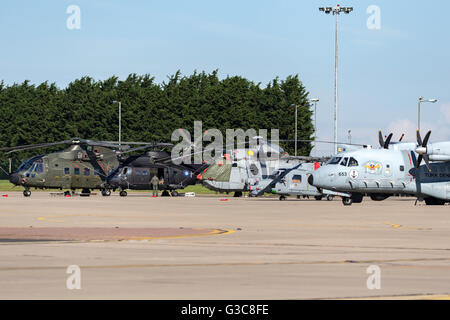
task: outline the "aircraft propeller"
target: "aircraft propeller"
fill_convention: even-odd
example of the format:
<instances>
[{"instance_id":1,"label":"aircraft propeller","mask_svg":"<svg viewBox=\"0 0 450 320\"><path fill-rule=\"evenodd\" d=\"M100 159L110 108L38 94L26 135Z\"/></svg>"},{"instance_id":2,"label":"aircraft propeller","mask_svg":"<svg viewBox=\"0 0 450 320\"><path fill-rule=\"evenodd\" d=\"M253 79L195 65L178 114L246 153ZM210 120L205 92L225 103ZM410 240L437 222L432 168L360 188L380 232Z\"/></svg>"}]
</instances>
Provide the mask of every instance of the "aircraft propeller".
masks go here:
<instances>
[{"instance_id":1,"label":"aircraft propeller","mask_svg":"<svg viewBox=\"0 0 450 320\"><path fill-rule=\"evenodd\" d=\"M379 142L381 147L388 150L390 142L393 135L393 133L390 133L384 141L383 136L381 130L379 130Z\"/></svg>"},{"instance_id":2,"label":"aircraft propeller","mask_svg":"<svg viewBox=\"0 0 450 320\"><path fill-rule=\"evenodd\" d=\"M419 168L420 165L422 160L423 159L429 171L431 172L431 169L429 163L429 158L427 154L427 145L431 132L431 130L427 132L425 136L423 141L422 142L421 136L419 130L417 130L417 140L418 146L416 149L416 153L418 153L419 154L418 159L416 164L416 168Z\"/></svg>"}]
</instances>

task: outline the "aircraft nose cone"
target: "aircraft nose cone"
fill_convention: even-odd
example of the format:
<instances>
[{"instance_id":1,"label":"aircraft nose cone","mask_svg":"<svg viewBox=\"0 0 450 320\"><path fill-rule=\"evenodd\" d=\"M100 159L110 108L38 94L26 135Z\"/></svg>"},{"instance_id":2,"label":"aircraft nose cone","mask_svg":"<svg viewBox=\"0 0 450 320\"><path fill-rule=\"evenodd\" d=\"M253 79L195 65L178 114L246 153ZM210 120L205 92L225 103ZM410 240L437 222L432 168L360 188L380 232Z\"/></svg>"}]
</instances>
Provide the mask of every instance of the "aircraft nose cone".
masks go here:
<instances>
[{"instance_id":1,"label":"aircraft nose cone","mask_svg":"<svg viewBox=\"0 0 450 320\"><path fill-rule=\"evenodd\" d=\"M311 174L308 178L308 183L311 185L313 185L314 181L313 174Z\"/></svg>"},{"instance_id":2,"label":"aircraft nose cone","mask_svg":"<svg viewBox=\"0 0 450 320\"><path fill-rule=\"evenodd\" d=\"M14 173L10 175L9 180L12 183L16 185L20 184L20 178L19 174L15 173Z\"/></svg>"}]
</instances>

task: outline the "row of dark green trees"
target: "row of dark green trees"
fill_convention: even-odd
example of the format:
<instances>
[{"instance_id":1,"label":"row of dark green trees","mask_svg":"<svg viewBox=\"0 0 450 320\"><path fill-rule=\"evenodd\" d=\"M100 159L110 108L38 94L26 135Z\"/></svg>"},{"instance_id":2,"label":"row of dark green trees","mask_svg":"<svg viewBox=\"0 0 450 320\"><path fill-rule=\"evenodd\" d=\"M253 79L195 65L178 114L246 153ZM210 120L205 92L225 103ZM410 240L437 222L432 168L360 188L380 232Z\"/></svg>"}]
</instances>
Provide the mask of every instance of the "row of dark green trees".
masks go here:
<instances>
[{"instance_id":1,"label":"row of dark green trees","mask_svg":"<svg viewBox=\"0 0 450 320\"><path fill-rule=\"evenodd\" d=\"M89 139L114 141L118 139L118 106L112 101L122 101L122 140L157 142L169 142L174 129L183 128L193 132L194 121L202 121L204 129L216 128L222 131L224 136L227 128L246 130L252 128L279 129L281 139L294 139L294 105L298 105L298 139L309 139L313 136L312 114L308 98L308 93L297 75L287 77L284 81L276 78L265 86L239 76L230 76L219 80L218 71L210 73L196 73L184 77L179 71L162 83L158 83L149 75L141 75L132 74L122 81L115 76L100 82L87 76L73 81L66 88L60 89L53 83L46 82L36 85L26 81L20 84L6 85L2 82L0 86L0 113L2 117L0 128L0 147L4 147L58 141L76 137ZM47 150L30 151L14 154L14 166L18 165L19 161L37 153L43 153ZM311 143L300 143L298 147L298 154L308 155L311 149ZM287 142L281 144L289 153L293 153L295 143ZM3 168L8 166L8 156L2 155L0 160Z\"/></svg>"}]
</instances>

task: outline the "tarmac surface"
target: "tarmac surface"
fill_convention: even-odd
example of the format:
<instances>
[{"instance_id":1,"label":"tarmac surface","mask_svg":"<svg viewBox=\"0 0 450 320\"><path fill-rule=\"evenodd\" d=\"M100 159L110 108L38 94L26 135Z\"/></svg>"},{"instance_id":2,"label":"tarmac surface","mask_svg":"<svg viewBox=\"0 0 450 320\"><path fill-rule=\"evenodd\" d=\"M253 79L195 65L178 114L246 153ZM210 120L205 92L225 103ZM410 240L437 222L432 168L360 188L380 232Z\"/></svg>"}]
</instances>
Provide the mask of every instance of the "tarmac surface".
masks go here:
<instances>
[{"instance_id":1,"label":"tarmac surface","mask_svg":"<svg viewBox=\"0 0 450 320\"><path fill-rule=\"evenodd\" d=\"M115 194L110 197L53 197L45 192L33 192L31 198L24 198L21 192L2 192L0 196L0 299L330 299L341 298L450 299L450 206L426 206L422 203L414 204L414 199L396 198L378 202L365 198L363 203L344 208L340 200L326 201L268 198L228 198L207 196L201 197L153 198L148 194L131 193L124 199ZM374 265L380 268L380 289L367 289L368 267ZM66 283L72 275L66 271L70 265L79 265L81 289L68 289Z\"/></svg>"}]
</instances>

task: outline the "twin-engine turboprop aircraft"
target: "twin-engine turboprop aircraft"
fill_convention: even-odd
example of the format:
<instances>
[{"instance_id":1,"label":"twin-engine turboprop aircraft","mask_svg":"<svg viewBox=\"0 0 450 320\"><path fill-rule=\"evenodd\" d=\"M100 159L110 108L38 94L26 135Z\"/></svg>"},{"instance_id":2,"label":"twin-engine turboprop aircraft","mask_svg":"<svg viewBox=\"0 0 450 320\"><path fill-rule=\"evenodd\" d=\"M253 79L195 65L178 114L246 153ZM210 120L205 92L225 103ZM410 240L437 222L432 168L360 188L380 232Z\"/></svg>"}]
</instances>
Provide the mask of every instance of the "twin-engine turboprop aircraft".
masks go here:
<instances>
[{"instance_id":1,"label":"twin-engine turboprop aircraft","mask_svg":"<svg viewBox=\"0 0 450 320\"><path fill-rule=\"evenodd\" d=\"M370 196L372 200L383 200L395 194L407 194L416 196L421 200L425 200L426 205L442 205L450 200L450 142L439 142L427 144L432 131L428 132L423 140L417 130L417 144L405 143L398 143L390 147L391 133L384 142L380 131L380 144L383 149L363 149L340 153L331 159L323 166L315 171L308 179L310 184L318 188L350 193L350 197L343 197L343 205L349 205L362 202L364 195ZM433 160L437 163L429 163ZM421 165L423 159L425 164Z\"/></svg>"}]
</instances>

